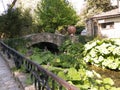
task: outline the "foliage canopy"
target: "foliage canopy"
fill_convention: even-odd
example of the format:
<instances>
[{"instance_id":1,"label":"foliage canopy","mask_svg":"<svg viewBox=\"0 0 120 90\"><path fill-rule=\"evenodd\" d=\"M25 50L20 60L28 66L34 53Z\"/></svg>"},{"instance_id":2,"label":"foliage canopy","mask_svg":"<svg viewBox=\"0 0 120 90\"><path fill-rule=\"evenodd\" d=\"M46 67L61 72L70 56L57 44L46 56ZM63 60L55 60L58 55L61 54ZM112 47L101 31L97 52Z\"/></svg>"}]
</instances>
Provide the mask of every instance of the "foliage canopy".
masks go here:
<instances>
[{"instance_id":1,"label":"foliage canopy","mask_svg":"<svg viewBox=\"0 0 120 90\"><path fill-rule=\"evenodd\" d=\"M74 25L76 24L78 20L78 16L77 16L75 11L72 6L71 6L67 0L40 0L42 1L38 4L37 11L36 10L39 19L38 23L39 21L39 23L42 27L44 31L51 32L55 32L55 29L56 31L59 27L63 26Z\"/></svg>"},{"instance_id":2,"label":"foliage canopy","mask_svg":"<svg viewBox=\"0 0 120 90\"><path fill-rule=\"evenodd\" d=\"M96 9L104 11L103 12L111 10L113 7L111 5L110 0L103 0L105 1L101 0L87 0L87 4L89 9L95 8Z\"/></svg>"},{"instance_id":3,"label":"foliage canopy","mask_svg":"<svg viewBox=\"0 0 120 90\"><path fill-rule=\"evenodd\" d=\"M110 0L86 0L86 4L84 8L83 9L82 14L81 12L80 16L82 23L84 23L86 19L90 18L95 15L103 12L106 12L115 8L117 7L115 6L111 6L111 4Z\"/></svg>"},{"instance_id":4,"label":"foliage canopy","mask_svg":"<svg viewBox=\"0 0 120 90\"><path fill-rule=\"evenodd\" d=\"M8 38L12 38L21 36L27 34L28 34L28 32L30 33L32 29L31 27L32 25L32 18L30 14L29 15L29 10L27 10L24 12L22 12L20 8L13 9L9 8L6 13L1 16L0 17L0 34L4 34L4 37Z\"/></svg>"}]
</instances>

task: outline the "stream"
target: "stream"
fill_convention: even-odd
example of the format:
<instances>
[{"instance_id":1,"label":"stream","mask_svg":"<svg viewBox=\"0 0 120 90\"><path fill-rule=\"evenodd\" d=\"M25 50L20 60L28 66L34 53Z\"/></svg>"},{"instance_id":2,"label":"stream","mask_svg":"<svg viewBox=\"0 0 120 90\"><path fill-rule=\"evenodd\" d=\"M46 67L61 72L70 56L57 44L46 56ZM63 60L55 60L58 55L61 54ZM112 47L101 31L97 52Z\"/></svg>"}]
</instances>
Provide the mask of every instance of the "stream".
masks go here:
<instances>
[{"instance_id":1,"label":"stream","mask_svg":"<svg viewBox=\"0 0 120 90\"><path fill-rule=\"evenodd\" d=\"M107 69L102 69L102 68L91 65L89 65L87 66L91 69L89 70L94 70L98 73L104 78L104 77L108 77L112 79L113 79L114 82L116 87L120 87L120 71L111 70Z\"/></svg>"}]
</instances>

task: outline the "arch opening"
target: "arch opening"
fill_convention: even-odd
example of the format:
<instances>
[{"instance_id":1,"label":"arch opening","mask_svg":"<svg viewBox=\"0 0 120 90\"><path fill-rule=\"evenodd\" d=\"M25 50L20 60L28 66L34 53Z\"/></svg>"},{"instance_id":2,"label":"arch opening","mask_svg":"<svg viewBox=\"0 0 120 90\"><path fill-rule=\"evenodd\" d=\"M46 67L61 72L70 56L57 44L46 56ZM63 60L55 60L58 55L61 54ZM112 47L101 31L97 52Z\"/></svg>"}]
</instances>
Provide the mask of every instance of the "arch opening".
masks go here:
<instances>
[{"instance_id":1,"label":"arch opening","mask_svg":"<svg viewBox=\"0 0 120 90\"><path fill-rule=\"evenodd\" d=\"M30 47L36 47L43 50L48 50L52 53L54 54L58 54L59 52L58 46L56 44L48 42L42 42L35 44Z\"/></svg>"}]
</instances>

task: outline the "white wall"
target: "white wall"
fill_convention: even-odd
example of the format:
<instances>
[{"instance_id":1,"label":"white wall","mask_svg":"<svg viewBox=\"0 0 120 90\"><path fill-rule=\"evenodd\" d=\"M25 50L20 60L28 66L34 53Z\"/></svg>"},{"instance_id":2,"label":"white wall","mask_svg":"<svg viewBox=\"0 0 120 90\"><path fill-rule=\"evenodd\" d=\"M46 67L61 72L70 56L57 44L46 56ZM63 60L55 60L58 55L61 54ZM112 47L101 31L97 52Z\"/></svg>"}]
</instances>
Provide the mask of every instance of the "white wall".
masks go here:
<instances>
[{"instance_id":1,"label":"white wall","mask_svg":"<svg viewBox=\"0 0 120 90\"><path fill-rule=\"evenodd\" d=\"M100 31L103 37L104 36L110 38L120 38L120 18L111 18L113 19L108 19L104 21L107 22L112 22L110 21L114 22L114 28L112 29L106 29L108 30L100 28Z\"/></svg>"}]
</instances>

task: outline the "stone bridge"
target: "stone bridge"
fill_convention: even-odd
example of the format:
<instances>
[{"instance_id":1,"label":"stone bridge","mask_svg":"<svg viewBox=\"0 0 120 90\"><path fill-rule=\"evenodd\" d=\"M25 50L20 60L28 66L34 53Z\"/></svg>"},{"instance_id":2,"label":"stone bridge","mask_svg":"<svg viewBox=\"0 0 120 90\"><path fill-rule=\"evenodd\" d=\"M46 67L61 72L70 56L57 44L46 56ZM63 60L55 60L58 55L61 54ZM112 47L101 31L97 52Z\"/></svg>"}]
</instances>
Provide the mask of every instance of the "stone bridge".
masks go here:
<instances>
[{"instance_id":1,"label":"stone bridge","mask_svg":"<svg viewBox=\"0 0 120 90\"><path fill-rule=\"evenodd\" d=\"M66 36L58 34L48 33L36 33L38 34L33 34L25 36L26 39L29 39L28 47L33 46L31 45L37 44L42 42L46 42L55 44L55 45L59 46L66 40Z\"/></svg>"}]
</instances>

